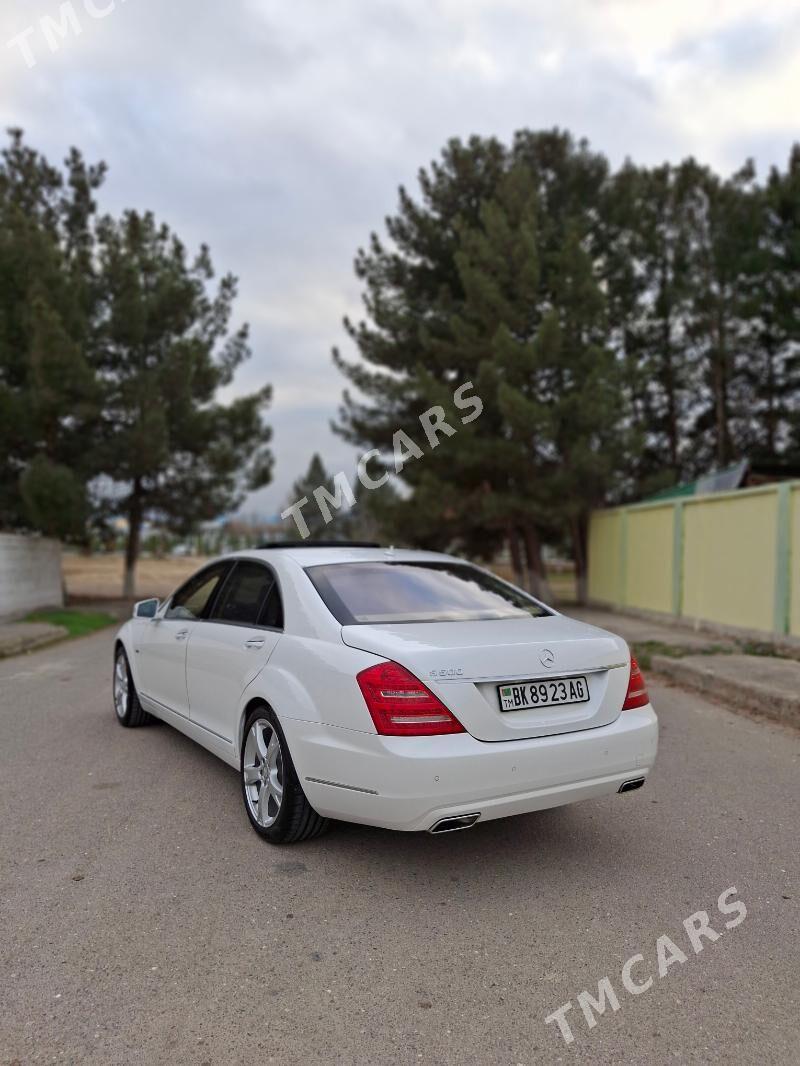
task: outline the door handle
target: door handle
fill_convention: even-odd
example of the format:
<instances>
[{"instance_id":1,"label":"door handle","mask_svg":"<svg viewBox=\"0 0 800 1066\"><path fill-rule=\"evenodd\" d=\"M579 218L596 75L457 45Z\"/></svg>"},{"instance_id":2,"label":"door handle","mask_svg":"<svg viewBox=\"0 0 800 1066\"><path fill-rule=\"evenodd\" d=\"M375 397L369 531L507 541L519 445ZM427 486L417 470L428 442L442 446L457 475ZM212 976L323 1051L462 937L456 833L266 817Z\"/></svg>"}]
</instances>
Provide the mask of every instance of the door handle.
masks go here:
<instances>
[{"instance_id":1,"label":"door handle","mask_svg":"<svg viewBox=\"0 0 800 1066\"><path fill-rule=\"evenodd\" d=\"M248 649L257 649L262 648L265 642L264 637L259 639L251 639L245 642L244 648Z\"/></svg>"},{"instance_id":2,"label":"door handle","mask_svg":"<svg viewBox=\"0 0 800 1066\"><path fill-rule=\"evenodd\" d=\"M189 631L188 629L184 629L179 631L175 634L175 640L184 640L188 635Z\"/></svg>"}]
</instances>

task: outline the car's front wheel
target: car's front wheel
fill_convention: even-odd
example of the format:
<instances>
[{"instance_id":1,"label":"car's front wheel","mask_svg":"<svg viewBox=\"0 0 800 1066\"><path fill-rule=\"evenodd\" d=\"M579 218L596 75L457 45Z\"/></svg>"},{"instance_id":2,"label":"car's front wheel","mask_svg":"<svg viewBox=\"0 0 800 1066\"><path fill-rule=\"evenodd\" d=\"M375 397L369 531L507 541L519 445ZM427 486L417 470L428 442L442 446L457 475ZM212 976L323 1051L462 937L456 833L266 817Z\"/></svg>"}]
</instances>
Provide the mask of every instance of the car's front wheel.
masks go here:
<instances>
[{"instance_id":1,"label":"car's front wheel","mask_svg":"<svg viewBox=\"0 0 800 1066\"><path fill-rule=\"evenodd\" d=\"M310 839L322 833L330 823L312 808L303 791L280 726L274 713L265 706L259 706L252 711L245 724L241 756L241 781L245 807L252 826L260 835L273 844L288 844Z\"/></svg>"},{"instance_id":2,"label":"car's front wheel","mask_svg":"<svg viewBox=\"0 0 800 1066\"><path fill-rule=\"evenodd\" d=\"M131 673L126 653L123 647L119 646L115 652L113 682L113 702L118 721L125 727L137 727L143 725L150 717L141 706Z\"/></svg>"}]
</instances>

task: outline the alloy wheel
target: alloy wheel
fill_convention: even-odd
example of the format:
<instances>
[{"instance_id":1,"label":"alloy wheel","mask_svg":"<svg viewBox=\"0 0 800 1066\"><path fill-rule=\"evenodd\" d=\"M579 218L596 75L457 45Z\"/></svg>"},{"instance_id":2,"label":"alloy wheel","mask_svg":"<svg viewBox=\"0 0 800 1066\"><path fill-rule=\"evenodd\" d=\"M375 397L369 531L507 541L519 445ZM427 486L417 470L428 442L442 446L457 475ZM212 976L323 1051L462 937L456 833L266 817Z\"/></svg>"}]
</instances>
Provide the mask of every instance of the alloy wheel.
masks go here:
<instances>
[{"instance_id":1,"label":"alloy wheel","mask_svg":"<svg viewBox=\"0 0 800 1066\"><path fill-rule=\"evenodd\" d=\"M284 767L280 740L274 726L267 719L259 718L252 723L245 744L242 770L246 800L252 817L259 826L267 829L274 824L280 812L283 799L284 781Z\"/></svg>"},{"instance_id":2,"label":"alloy wheel","mask_svg":"<svg viewBox=\"0 0 800 1066\"><path fill-rule=\"evenodd\" d=\"M121 651L116 658L114 673L113 689L114 707L119 718L123 719L127 713L129 697L129 680L127 663L124 655Z\"/></svg>"}]
</instances>

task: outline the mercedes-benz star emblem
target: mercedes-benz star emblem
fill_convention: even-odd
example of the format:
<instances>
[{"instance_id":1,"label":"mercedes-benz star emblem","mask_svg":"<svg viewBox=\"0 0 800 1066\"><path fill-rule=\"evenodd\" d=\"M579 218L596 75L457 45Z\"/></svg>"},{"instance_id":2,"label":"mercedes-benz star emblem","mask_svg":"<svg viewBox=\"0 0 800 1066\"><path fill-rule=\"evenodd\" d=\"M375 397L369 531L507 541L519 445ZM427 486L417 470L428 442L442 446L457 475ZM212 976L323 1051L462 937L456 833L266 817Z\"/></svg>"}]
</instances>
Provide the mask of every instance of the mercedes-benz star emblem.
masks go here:
<instances>
[{"instance_id":1,"label":"mercedes-benz star emblem","mask_svg":"<svg viewBox=\"0 0 800 1066\"><path fill-rule=\"evenodd\" d=\"M554 652L550 648L546 648L541 651L539 658L544 667L551 668L555 660Z\"/></svg>"}]
</instances>

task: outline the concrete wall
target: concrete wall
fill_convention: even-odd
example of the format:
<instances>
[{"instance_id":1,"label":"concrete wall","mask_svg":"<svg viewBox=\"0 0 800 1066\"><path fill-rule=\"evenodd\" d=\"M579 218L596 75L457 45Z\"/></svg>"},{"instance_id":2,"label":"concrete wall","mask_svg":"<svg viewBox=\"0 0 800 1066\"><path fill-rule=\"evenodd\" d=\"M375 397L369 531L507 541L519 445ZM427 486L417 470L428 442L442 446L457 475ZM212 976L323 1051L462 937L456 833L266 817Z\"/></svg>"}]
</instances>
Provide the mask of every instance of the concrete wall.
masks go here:
<instances>
[{"instance_id":1,"label":"concrete wall","mask_svg":"<svg viewBox=\"0 0 800 1066\"><path fill-rule=\"evenodd\" d=\"M638 608L662 612L671 612L673 589L673 543L674 529L673 508L668 505L645 510L635 511L626 516L626 579L625 598L628 605Z\"/></svg>"},{"instance_id":2,"label":"concrete wall","mask_svg":"<svg viewBox=\"0 0 800 1066\"><path fill-rule=\"evenodd\" d=\"M61 546L59 541L38 537L0 533L0 618L19 617L39 607L63 605L63 596L61 569Z\"/></svg>"},{"instance_id":3,"label":"concrete wall","mask_svg":"<svg viewBox=\"0 0 800 1066\"><path fill-rule=\"evenodd\" d=\"M697 619L767 631L773 629L776 560L777 494L771 491L754 495L712 497L700 502L693 500L685 504L683 571L683 615L692 620Z\"/></svg>"},{"instance_id":4,"label":"concrete wall","mask_svg":"<svg viewBox=\"0 0 800 1066\"><path fill-rule=\"evenodd\" d=\"M589 540L589 597L596 602L672 615L685 619L775 634L800 636L800 483L793 482L734 492L663 501L595 512L591 518Z\"/></svg>"},{"instance_id":5,"label":"concrete wall","mask_svg":"<svg viewBox=\"0 0 800 1066\"><path fill-rule=\"evenodd\" d=\"M595 512L592 516L588 548L588 564L590 583L590 596L604 602L615 602L619 594L621 579L620 567L621 553L622 512L615 510Z\"/></svg>"}]
</instances>

